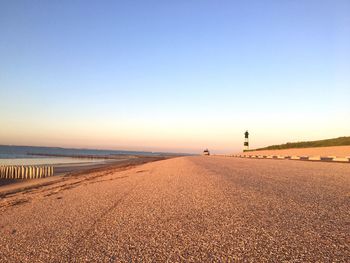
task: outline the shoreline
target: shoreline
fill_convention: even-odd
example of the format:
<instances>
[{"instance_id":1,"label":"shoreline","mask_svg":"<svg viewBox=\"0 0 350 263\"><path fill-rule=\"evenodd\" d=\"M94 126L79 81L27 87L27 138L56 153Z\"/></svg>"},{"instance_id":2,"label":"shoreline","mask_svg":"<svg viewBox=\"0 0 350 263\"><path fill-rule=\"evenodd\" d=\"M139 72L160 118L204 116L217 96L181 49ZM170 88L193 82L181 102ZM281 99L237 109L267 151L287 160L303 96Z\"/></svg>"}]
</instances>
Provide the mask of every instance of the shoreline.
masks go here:
<instances>
[{"instance_id":1,"label":"shoreline","mask_svg":"<svg viewBox=\"0 0 350 263\"><path fill-rule=\"evenodd\" d=\"M55 165L55 173L53 176L44 178L36 179L27 179L23 180L19 179L0 179L0 198L7 196L5 195L14 194L31 189L56 183L65 180L69 178L97 172L106 171L116 169L129 169L136 166L141 165L147 163L174 158L177 156L136 156L136 158L132 158L98 163L88 163Z\"/></svg>"},{"instance_id":2,"label":"shoreline","mask_svg":"<svg viewBox=\"0 0 350 263\"><path fill-rule=\"evenodd\" d=\"M42 153L28 153L27 155L31 156L50 157L66 157L70 158L87 159L108 159L108 160L112 159L131 158L137 158L137 155L124 154L120 154L100 155L88 155L76 154L78 155L70 154L52 154L46 153L48 154Z\"/></svg>"}]
</instances>

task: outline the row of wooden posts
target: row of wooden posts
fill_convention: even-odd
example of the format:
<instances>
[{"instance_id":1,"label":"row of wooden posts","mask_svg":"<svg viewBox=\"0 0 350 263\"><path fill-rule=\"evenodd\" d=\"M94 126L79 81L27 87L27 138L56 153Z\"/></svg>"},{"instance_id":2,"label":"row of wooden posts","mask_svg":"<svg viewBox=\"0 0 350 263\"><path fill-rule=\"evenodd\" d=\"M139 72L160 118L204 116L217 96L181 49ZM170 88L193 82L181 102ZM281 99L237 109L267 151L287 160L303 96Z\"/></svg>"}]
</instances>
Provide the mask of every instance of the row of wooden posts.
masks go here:
<instances>
[{"instance_id":1,"label":"row of wooden posts","mask_svg":"<svg viewBox=\"0 0 350 263\"><path fill-rule=\"evenodd\" d=\"M53 166L11 166L8 165L4 166L0 166L0 178L7 179L27 179L42 178L46 177L53 176L54 172L54 170Z\"/></svg>"}]
</instances>

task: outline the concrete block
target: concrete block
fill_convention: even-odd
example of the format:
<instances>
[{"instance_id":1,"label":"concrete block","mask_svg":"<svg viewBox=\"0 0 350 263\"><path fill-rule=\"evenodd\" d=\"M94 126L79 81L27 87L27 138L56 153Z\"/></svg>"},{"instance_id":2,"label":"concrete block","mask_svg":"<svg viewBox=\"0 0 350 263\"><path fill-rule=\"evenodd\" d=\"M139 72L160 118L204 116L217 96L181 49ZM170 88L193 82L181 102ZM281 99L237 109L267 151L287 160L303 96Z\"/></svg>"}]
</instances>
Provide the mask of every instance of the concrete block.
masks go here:
<instances>
[{"instance_id":1,"label":"concrete block","mask_svg":"<svg viewBox=\"0 0 350 263\"><path fill-rule=\"evenodd\" d=\"M334 157L332 161L335 162L349 162L349 159L344 157L336 157L335 159Z\"/></svg>"},{"instance_id":2,"label":"concrete block","mask_svg":"<svg viewBox=\"0 0 350 263\"><path fill-rule=\"evenodd\" d=\"M313 161L320 161L321 159L321 157L319 156L310 156L308 159L308 160Z\"/></svg>"},{"instance_id":3,"label":"concrete block","mask_svg":"<svg viewBox=\"0 0 350 263\"><path fill-rule=\"evenodd\" d=\"M321 161L333 161L333 158L335 157L331 157L327 156L323 157L322 156L320 157Z\"/></svg>"}]
</instances>

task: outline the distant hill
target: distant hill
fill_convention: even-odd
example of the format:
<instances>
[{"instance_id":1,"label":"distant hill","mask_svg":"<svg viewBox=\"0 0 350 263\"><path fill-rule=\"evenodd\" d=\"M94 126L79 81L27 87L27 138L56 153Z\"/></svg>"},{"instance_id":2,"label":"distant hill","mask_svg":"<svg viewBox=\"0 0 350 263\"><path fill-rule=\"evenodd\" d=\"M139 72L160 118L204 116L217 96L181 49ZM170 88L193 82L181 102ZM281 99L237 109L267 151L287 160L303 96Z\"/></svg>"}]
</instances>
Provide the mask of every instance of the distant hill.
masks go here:
<instances>
[{"instance_id":1,"label":"distant hill","mask_svg":"<svg viewBox=\"0 0 350 263\"><path fill-rule=\"evenodd\" d=\"M337 146L341 146L350 145L350 136L346 136L348 137L342 137L330 139L320 140L315 141L295 142L289 142L285 144L276 145L272 145L267 147L250 150L248 151L267 150L287 149L296 148L305 148L318 147Z\"/></svg>"}]
</instances>

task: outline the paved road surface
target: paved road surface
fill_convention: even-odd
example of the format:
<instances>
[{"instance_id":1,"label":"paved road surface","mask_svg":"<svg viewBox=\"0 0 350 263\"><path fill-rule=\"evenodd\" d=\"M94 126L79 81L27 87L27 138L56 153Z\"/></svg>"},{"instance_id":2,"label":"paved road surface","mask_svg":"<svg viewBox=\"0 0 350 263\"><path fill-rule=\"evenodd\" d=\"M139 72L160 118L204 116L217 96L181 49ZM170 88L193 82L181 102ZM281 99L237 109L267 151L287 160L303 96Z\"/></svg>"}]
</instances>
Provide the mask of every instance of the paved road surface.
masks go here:
<instances>
[{"instance_id":1,"label":"paved road surface","mask_svg":"<svg viewBox=\"0 0 350 263\"><path fill-rule=\"evenodd\" d=\"M63 182L2 198L0 202L0 262L79 262L84 261L97 262L214 262L228 262L237 260L249 262L347 262L350 257L350 164L273 160L258 160L215 157L182 157L143 165L124 171L106 171L75 177Z\"/></svg>"}]
</instances>

